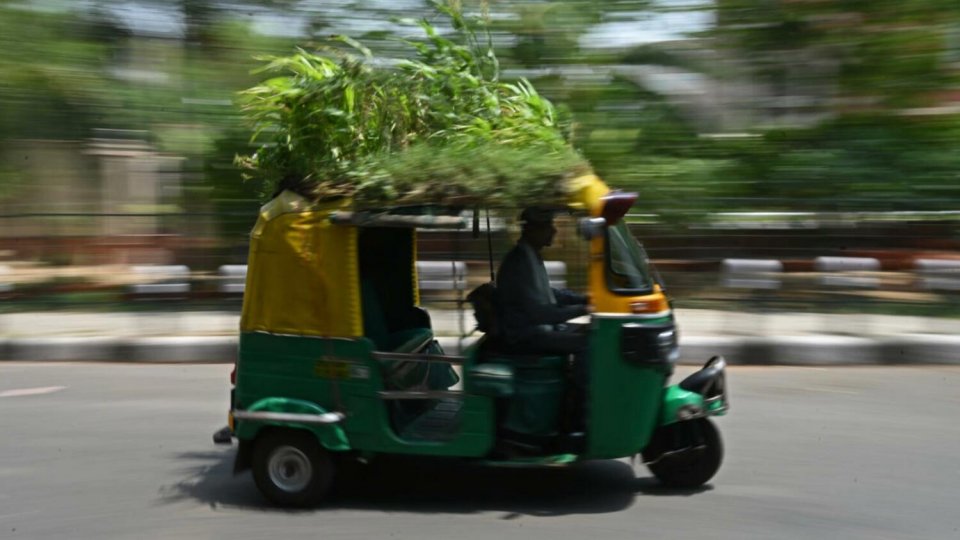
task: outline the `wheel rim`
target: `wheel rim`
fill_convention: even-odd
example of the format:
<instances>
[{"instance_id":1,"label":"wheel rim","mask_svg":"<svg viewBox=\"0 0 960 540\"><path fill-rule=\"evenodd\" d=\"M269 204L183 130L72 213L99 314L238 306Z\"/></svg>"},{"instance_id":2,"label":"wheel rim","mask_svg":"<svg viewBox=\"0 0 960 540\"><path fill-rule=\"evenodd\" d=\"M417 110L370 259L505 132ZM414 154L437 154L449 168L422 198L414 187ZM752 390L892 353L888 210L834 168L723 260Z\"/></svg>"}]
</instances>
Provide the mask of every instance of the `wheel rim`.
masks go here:
<instances>
[{"instance_id":1,"label":"wheel rim","mask_svg":"<svg viewBox=\"0 0 960 540\"><path fill-rule=\"evenodd\" d=\"M271 453L268 463L268 473L271 481L276 487L285 492L292 493L302 491L309 483L312 477L312 467L309 459L304 452L294 446L282 446L277 448Z\"/></svg>"}]
</instances>

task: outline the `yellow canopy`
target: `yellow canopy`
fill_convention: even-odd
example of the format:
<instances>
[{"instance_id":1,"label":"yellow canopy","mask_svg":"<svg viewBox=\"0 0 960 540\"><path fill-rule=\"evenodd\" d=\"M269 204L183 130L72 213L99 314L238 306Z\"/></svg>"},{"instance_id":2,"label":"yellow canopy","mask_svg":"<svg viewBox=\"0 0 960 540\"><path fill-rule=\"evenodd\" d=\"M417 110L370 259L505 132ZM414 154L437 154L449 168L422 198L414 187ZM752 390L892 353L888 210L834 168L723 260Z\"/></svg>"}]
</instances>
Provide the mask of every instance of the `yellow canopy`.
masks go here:
<instances>
[{"instance_id":1,"label":"yellow canopy","mask_svg":"<svg viewBox=\"0 0 960 540\"><path fill-rule=\"evenodd\" d=\"M356 337L363 335L357 257L357 229L352 226L333 225L329 218L333 212L351 209L351 200L315 204L290 191L285 191L262 207L251 237L246 284L240 326L242 332L259 331L282 334L339 337Z\"/></svg>"}]
</instances>

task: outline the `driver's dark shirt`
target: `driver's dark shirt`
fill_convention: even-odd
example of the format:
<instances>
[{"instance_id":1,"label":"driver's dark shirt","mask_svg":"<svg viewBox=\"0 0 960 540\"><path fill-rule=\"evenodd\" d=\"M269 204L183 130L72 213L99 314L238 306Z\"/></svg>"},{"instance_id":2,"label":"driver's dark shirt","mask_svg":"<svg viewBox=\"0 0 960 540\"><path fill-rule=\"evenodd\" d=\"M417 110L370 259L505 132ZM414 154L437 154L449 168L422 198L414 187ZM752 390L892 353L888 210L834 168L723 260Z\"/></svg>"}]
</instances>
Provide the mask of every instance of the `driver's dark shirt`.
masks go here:
<instances>
[{"instance_id":1,"label":"driver's dark shirt","mask_svg":"<svg viewBox=\"0 0 960 540\"><path fill-rule=\"evenodd\" d=\"M551 289L549 279L542 257L529 245L521 239L517 244L506 256L500 266L497 278L498 318L502 335L509 342L520 341L555 329L555 325L586 314L586 297L570 291Z\"/></svg>"}]
</instances>

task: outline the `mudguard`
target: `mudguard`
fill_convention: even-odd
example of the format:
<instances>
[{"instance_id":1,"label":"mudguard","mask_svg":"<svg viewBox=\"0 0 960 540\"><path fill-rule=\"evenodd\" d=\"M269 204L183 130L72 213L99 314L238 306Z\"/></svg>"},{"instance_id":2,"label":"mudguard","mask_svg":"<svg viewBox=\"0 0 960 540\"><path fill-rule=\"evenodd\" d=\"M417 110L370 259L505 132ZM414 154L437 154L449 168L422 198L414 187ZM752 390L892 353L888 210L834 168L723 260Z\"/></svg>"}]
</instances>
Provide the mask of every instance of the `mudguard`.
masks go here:
<instances>
[{"instance_id":1,"label":"mudguard","mask_svg":"<svg viewBox=\"0 0 960 540\"><path fill-rule=\"evenodd\" d=\"M318 405L309 401L286 398L272 397L259 400L243 411L234 411L235 421L234 433L240 441L253 441L263 428L272 426L304 430L313 433L324 448L331 451L346 451L351 449L348 439L336 416ZM243 418L244 413L278 413L273 415L262 415L264 418Z\"/></svg>"},{"instance_id":2,"label":"mudguard","mask_svg":"<svg viewBox=\"0 0 960 540\"><path fill-rule=\"evenodd\" d=\"M659 422L663 425L709 416L726 414L729 407L729 402L726 391L725 368L725 360L720 356L715 356L708 361L702 369L692 374L678 384L670 386L665 389Z\"/></svg>"}]
</instances>

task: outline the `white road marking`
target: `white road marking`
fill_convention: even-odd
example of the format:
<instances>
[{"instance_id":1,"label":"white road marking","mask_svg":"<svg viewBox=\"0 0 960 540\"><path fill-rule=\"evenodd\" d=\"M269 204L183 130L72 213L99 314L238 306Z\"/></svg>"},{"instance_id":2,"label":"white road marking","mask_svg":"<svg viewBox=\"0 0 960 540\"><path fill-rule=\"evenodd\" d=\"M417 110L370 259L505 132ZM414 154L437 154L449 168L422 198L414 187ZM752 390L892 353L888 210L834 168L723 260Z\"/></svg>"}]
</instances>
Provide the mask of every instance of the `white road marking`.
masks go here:
<instances>
[{"instance_id":1,"label":"white road marking","mask_svg":"<svg viewBox=\"0 0 960 540\"><path fill-rule=\"evenodd\" d=\"M861 393L860 391L845 390L833 388L819 387L805 387L801 390L816 392L820 392L840 394L853 395L857 395Z\"/></svg>"},{"instance_id":2,"label":"white road marking","mask_svg":"<svg viewBox=\"0 0 960 540\"><path fill-rule=\"evenodd\" d=\"M52 386L48 387L44 387L9 390L0 392L0 398L11 397L16 397L36 395L48 394L60 391L66 388L65 386Z\"/></svg>"},{"instance_id":3,"label":"white road marking","mask_svg":"<svg viewBox=\"0 0 960 540\"><path fill-rule=\"evenodd\" d=\"M14 517L18 517L22 516L38 514L40 511L26 511L22 512L11 514L0 515L0 520L2 520Z\"/></svg>"}]
</instances>

